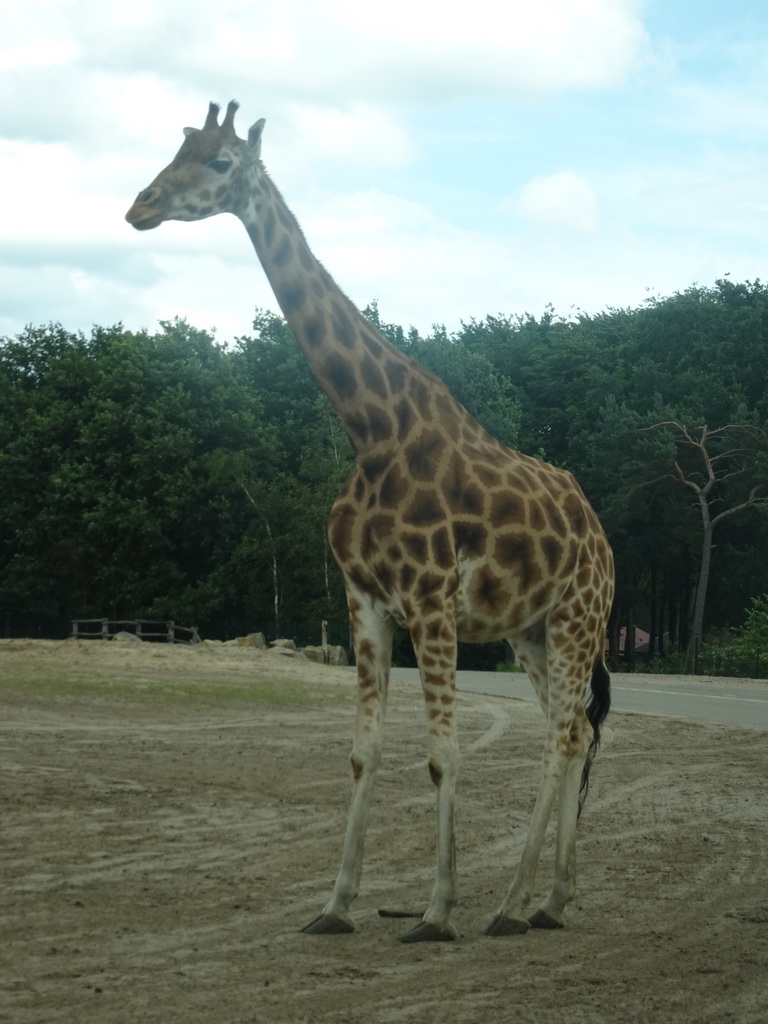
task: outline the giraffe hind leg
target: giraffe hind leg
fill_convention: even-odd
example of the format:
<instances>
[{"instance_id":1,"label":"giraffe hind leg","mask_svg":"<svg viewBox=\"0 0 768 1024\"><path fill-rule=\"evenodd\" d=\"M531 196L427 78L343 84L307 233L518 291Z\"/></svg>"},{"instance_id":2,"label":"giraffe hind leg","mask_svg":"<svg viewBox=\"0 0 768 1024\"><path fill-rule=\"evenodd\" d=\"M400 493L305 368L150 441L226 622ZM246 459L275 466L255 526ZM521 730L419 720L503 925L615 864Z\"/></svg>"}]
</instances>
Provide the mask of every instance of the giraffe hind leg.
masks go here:
<instances>
[{"instance_id":1,"label":"giraffe hind leg","mask_svg":"<svg viewBox=\"0 0 768 1024\"><path fill-rule=\"evenodd\" d=\"M540 908L529 919L532 926L540 928L563 928L563 910L576 893L576 869L575 864L577 827L588 789L590 767L600 741L600 728L610 708L610 679L601 656L597 656L592 669L590 698L586 705L579 705L572 729L572 742L576 750L562 783L558 801L558 819L554 882L550 893Z\"/></svg>"},{"instance_id":2,"label":"giraffe hind leg","mask_svg":"<svg viewBox=\"0 0 768 1024\"><path fill-rule=\"evenodd\" d=\"M540 625L519 634L508 637L509 642L528 675L545 716L548 716L548 668L544 627ZM521 881L521 864L505 900L483 933L490 937L498 937L524 934L531 926L526 911L528 896L518 900L516 906L512 905L512 894ZM526 850L531 840L532 820L529 830ZM539 807L541 799L541 790L535 806Z\"/></svg>"},{"instance_id":3,"label":"giraffe hind leg","mask_svg":"<svg viewBox=\"0 0 768 1024\"><path fill-rule=\"evenodd\" d=\"M564 928L563 912L566 906L574 897L576 877L575 862L578 810L578 796L585 756L573 756L569 763L561 783L558 798L558 813L554 878L551 890L542 904L528 919L532 927L544 929Z\"/></svg>"},{"instance_id":4,"label":"giraffe hind leg","mask_svg":"<svg viewBox=\"0 0 768 1024\"><path fill-rule=\"evenodd\" d=\"M575 851L579 790L592 731L582 704L588 669L563 660L556 642L542 632L515 638L513 645L530 675L548 722L541 781L520 863L505 900L486 931L491 936L522 934L530 928L558 928L563 926L563 910L575 893ZM558 806L555 876L550 894L538 910L529 916L527 909L533 890L536 871L547 825L556 802ZM583 682L574 684L575 674L583 675Z\"/></svg>"}]
</instances>

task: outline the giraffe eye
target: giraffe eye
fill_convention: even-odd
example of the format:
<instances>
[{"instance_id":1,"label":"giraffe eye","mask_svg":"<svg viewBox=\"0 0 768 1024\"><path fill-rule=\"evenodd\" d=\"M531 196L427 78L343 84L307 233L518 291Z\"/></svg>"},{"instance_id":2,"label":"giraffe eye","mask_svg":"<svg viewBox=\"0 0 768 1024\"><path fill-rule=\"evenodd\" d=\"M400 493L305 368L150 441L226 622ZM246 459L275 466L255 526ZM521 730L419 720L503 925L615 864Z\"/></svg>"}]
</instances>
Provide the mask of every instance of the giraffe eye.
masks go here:
<instances>
[{"instance_id":1,"label":"giraffe eye","mask_svg":"<svg viewBox=\"0 0 768 1024\"><path fill-rule=\"evenodd\" d=\"M224 159L213 159L206 164L217 173L222 174L226 172L231 166L231 161Z\"/></svg>"}]
</instances>

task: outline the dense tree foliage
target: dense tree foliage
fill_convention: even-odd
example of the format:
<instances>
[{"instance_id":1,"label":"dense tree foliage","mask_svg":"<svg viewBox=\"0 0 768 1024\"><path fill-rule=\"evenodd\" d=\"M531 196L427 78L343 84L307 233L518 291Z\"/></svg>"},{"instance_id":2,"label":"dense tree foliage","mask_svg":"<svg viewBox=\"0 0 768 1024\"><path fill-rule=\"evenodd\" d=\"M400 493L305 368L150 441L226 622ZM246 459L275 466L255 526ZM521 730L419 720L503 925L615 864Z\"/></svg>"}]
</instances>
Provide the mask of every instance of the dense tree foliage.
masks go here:
<instances>
[{"instance_id":1,"label":"dense tree foliage","mask_svg":"<svg viewBox=\"0 0 768 1024\"><path fill-rule=\"evenodd\" d=\"M328 511L352 464L352 448L281 317L258 311L252 334L227 347L182 321L164 323L157 334L96 327L88 338L52 324L0 341L0 634L66 635L70 617L159 617L199 625L204 635L225 637L251 630L318 635L320 619L330 620L337 642L346 642L343 590L324 535ZM708 493L714 518L726 507L740 510L720 520L711 553L703 635L722 637L745 621L750 603L768 590L768 508L753 498L768 496L768 465L764 429L768 415L768 289L759 282L734 283L727 279L629 309L563 319L550 310L542 318L493 316L468 322L452 335L436 326L428 337L382 321L374 304L365 313L396 346L440 376L483 425L503 442L573 471L604 522L616 554L618 590L611 632L613 655L619 655L621 630L639 626L650 633L650 657L687 649L703 544L701 508L679 474L688 472L674 430L649 428L666 423L711 434L738 423L747 453L736 472L723 473Z\"/></svg>"},{"instance_id":2,"label":"dense tree foliage","mask_svg":"<svg viewBox=\"0 0 768 1024\"><path fill-rule=\"evenodd\" d=\"M562 320L549 313L541 318L493 318L467 324L458 336L468 347L482 352L513 384L522 404L521 447L574 472L606 525L616 556L618 593L614 611L612 645L618 651L620 627L643 626L651 635L651 655L687 646L701 560L701 514L697 502L674 480L675 438L645 429L664 420L694 427L704 423L714 430L734 423L753 427L752 471L724 478L714 496L719 508L740 505L748 493L768 480L763 429L768 413L768 289L759 282L735 284L725 278L711 288L694 287L668 298L650 300L637 310L611 310L596 316ZM751 597L768 589L765 509L754 505L722 524L712 556L709 598L704 618L705 632L740 623Z\"/></svg>"}]
</instances>

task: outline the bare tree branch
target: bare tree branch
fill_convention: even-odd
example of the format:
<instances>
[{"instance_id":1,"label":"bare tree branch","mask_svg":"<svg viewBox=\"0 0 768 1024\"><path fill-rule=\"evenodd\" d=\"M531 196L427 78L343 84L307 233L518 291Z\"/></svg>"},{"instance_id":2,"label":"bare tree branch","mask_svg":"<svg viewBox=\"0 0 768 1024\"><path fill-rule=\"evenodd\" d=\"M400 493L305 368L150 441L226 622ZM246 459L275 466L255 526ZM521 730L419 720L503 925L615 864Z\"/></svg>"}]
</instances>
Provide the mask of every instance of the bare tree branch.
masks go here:
<instances>
[{"instance_id":1,"label":"bare tree branch","mask_svg":"<svg viewBox=\"0 0 768 1024\"><path fill-rule=\"evenodd\" d=\"M670 420L655 424L645 430L666 430L674 432L677 449L695 449L702 461L702 468L686 470L677 458L672 461L673 472L657 479L674 479L696 495L702 519L702 548L691 632L691 646L701 642L706 595L709 577L714 528L722 521L758 503L768 501L768 494L763 494L765 486L759 484L753 487L746 499L712 516L712 507L724 500L719 494L712 494L714 487L756 469L758 450L766 448L766 435L761 429L745 424L730 424L710 430L706 424L690 429L676 421ZM739 431L755 440L754 448L736 443L725 450L712 452L709 447L715 439L732 436Z\"/></svg>"},{"instance_id":2,"label":"bare tree branch","mask_svg":"<svg viewBox=\"0 0 768 1024\"><path fill-rule=\"evenodd\" d=\"M758 485L752 489L748 498L740 504L724 510L712 519L712 527L722 520L755 504L768 501L768 495L759 495L758 492L764 489L764 485Z\"/></svg>"}]
</instances>

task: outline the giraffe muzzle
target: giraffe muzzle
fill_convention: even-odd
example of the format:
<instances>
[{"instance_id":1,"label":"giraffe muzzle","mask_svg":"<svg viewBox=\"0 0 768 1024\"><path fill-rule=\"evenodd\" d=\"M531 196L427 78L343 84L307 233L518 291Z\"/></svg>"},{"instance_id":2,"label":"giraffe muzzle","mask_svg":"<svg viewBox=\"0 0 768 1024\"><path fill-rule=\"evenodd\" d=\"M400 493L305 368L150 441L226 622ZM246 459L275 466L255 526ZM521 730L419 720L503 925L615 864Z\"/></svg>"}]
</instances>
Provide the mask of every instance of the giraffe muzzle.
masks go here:
<instances>
[{"instance_id":1,"label":"giraffe muzzle","mask_svg":"<svg viewBox=\"0 0 768 1024\"><path fill-rule=\"evenodd\" d=\"M125 215L125 220L138 230L148 230L157 226L165 219L164 214L157 209L156 203L160 196L160 190L151 187L139 193L131 207Z\"/></svg>"},{"instance_id":2,"label":"giraffe muzzle","mask_svg":"<svg viewBox=\"0 0 768 1024\"><path fill-rule=\"evenodd\" d=\"M141 203L137 200L128 211L125 216L126 221L136 229L141 231L151 229L157 227L165 218L163 214L155 209L150 208Z\"/></svg>"}]
</instances>

